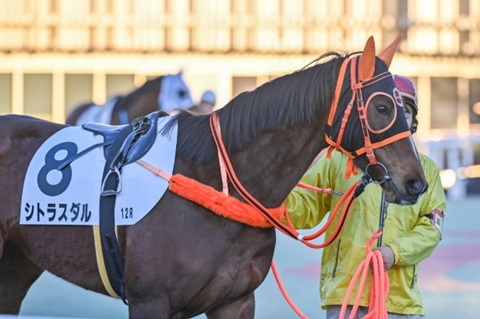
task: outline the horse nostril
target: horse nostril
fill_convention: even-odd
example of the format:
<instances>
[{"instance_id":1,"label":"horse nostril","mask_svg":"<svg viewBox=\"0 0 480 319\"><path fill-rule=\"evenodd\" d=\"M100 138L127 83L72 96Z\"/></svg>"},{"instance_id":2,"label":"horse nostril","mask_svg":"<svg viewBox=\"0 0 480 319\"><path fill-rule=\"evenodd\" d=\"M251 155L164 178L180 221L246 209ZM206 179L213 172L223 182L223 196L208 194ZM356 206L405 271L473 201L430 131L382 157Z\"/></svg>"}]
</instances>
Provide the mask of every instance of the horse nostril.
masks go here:
<instances>
[{"instance_id":1,"label":"horse nostril","mask_svg":"<svg viewBox=\"0 0 480 319\"><path fill-rule=\"evenodd\" d=\"M427 190L428 186L428 184L421 181L422 180L416 179L411 179L406 182L406 190L409 195L419 195L423 193Z\"/></svg>"}]
</instances>

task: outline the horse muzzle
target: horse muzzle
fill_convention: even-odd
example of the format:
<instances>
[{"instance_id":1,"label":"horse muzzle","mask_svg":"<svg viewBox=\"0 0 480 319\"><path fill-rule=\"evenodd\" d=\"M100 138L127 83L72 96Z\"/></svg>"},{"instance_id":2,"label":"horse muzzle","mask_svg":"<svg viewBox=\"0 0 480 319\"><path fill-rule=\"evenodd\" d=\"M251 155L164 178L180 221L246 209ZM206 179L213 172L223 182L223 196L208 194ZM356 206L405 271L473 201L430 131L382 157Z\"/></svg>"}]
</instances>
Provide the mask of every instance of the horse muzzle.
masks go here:
<instances>
[{"instance_id":1,"label":"horse muzzle","mask_svg":"<svg viewBox=\"0 0 480 319\"><path fill-rule=\"evenodd\" d=\"M385 200L388 202L397 204L402 206L413 205L417 203L423 193L425 193L428 188L428 183L416 178L412 178L405 181L403 187L404 185L405 192L401 192L393 180L386 180L384 185L385 191Z\"/></svg>"}]
</instances>

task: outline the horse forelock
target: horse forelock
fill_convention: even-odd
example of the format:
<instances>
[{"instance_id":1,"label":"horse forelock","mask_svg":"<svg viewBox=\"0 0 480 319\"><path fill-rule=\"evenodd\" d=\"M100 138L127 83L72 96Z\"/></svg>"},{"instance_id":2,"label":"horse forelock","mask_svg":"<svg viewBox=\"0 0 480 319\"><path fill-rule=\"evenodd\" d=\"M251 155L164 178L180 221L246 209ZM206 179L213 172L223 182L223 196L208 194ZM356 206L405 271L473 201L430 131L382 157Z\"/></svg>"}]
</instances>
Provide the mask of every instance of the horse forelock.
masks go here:
<instances>
[{"instance_id":1,"label":"horse forelock","mask_svg":"<svg viewBox=\"0 0 480 319\"><path fill-rule=\"evenodd\" d=\"M240 151L244 149L263 133L267 131L284 130L297 124L326 123L329 109L332 100L340 66L347 55L342 55L336 52L329 52L318 58L304 68L287 75L282 76L264 84L252 91L240 93L222 108L216 111L220 118L224 142L229 152ZM177 155L188 161L194 160L200 163L211 161L218 157L209 126L209 115L194 116L187 112L180 112L170 122L170 128L173 121L178 121L179 125Z\"/></svg>"}]
</instances>

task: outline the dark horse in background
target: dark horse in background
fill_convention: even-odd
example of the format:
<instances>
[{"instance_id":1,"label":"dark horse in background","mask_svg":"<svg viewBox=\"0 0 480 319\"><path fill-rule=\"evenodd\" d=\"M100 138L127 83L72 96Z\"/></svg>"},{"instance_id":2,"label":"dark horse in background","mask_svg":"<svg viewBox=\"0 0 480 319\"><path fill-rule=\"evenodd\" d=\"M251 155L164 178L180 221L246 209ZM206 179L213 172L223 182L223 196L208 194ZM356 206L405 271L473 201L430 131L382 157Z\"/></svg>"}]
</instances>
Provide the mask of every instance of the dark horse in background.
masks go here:
<instances>
[{"instance_id":1,"label":"dark horse in background","mask_svg":"<svg viewBox=\"0 0 480 319\"><path fill-rule=\"evenodd\" d=\"M103 105L97 105L93 103L88 103L77 106L67 117L66 124L73 125L80 125L87 122L95 122L109 124L126 124L141 116L149 114L155 111L163 111L168 113L174 110L183 110L191 108L194 104L188 87L183 79L183 72L179 71L178 73L165 75L149 80L137 89L125 96L116 96L112 97Z\"/></svg>"},{"instance_id":2,"label":"dark horse in background","mask_svg":"<svg viewBox=\"0 0 480 319\"><path fill-rule=\"evenodd\" d=\"M370 127L397 127L398 132L409 131L402 107L393 96L396 89L388 68L399 41L393 43L376 57L374 40L370 37L362 54L342 55L334 52L324 55L305 68L267 83L250 92L245 92L214 113L219 119L222 137L239 181L265 207L279 207L300 179L318 153L328 145L326 135L335 138L346 108L351 108L351 114L338 147L355 157L354 162L363 171L369 162L364 152L358 150L364 147L361 118L352 103L368 102L366 116ZM125 262L126 293L130 318L188 318L204 313L209 318L253 318L255 313L254 292L267 276L275 248L275 228L252 227L220 216L168 190L148 215L134 225L118 227L118 238ZM6 115L0 117L0 185L2 190L0 212L0 313L17 313L30 286L46 270L83 288L106 294L97 266L92 229L87 226L28 226L18 224L24 174L34 153L47 138L65 126L25 116ZM378 136L370 132L376 160L386 167L387 172L379 165L370 166L369 171L375 180L383 180L386 201L406 205L415 203L428 186L410 134L394 140L388 136L389 129ZM219 160L209 124L210 115L195 116L184 111L170 119L178 122L178 138L176 160L173 173L184 175L218 190L222 189ZM242 200L238 192L232 189L230 195ZM352 79L357 79L358 89L352 90ZM329 121L331 105L336 108Z\"/></svg>"}]
</instances>

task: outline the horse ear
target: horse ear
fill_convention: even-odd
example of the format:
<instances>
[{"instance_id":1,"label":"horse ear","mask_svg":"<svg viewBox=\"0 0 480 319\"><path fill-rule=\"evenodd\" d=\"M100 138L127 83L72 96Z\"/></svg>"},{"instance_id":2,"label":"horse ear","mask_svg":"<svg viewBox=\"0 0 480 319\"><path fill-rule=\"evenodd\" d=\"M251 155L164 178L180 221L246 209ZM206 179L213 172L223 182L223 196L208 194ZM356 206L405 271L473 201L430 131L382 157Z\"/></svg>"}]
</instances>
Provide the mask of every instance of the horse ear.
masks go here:
<instances>
[{"instance_id":1,"label":"horse ear","mask_svg":"<svg viewBox=\"0 0 480 319\"><path fill-rule=\"evenodd\" d=\"M388 70L388 68L389 68L394 55L399 43L401 39L401 35L398 35L396 39L386 48L377 56L386 64Z\"/></svg>"},{"instance_id":2,"label":"horse ear","mask_svg":"<svg viewBox=\"0 0 480 319\"><path fill-rule=\"evenodd\" d=\"M373 36L370 36L367 41L364 49L360 57L359 62L359 80L362 81L372 78L374 74L375 68L375 44Z\"/></svg>"}]
</instances>

